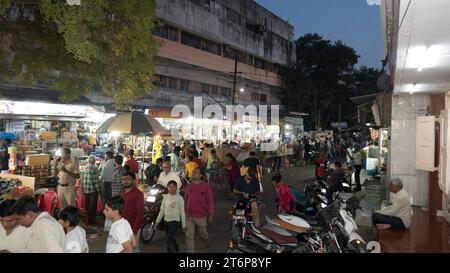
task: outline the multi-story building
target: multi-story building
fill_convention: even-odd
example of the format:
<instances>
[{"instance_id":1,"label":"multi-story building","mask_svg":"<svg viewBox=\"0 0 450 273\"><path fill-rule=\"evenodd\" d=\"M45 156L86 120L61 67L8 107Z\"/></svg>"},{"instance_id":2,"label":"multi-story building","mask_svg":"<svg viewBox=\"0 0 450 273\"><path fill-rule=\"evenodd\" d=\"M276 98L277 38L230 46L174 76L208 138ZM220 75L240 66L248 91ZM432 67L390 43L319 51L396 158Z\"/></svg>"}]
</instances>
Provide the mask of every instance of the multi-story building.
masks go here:
<instances>
[{"instance_id":1,"label":"multi-story building","mask_svg":"<svg viewBox=\"0 0 450 273\"><path fill-rule=\"evenodd\" d=\"M161 44L157 55L154 61L155 65L154 89L146 102L155 110L168 110L178 104L192 105L194 96L203 96L203 104L219 103L223 105L232 103L234 81L235 63L237 58L237 76L234 100L235 104L257 104L280 105L280 89L281 85L280 68L289 64L295 60L295 50L293 41L294 27L252 0L156 0L155 5L155 14L156 18L155 35Z\"/></svg>"}]
</instances>

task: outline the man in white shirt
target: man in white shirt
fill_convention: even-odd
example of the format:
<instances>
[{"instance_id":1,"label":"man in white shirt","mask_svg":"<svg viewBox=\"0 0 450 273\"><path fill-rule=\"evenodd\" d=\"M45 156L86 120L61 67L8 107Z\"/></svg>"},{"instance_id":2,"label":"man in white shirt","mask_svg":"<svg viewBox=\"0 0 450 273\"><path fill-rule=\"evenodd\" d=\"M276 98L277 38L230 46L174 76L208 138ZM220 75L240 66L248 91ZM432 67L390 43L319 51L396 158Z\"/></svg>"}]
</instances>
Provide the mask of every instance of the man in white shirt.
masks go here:
<instances>
[{"instance_id":1,"label":"man in white shirt","mask_svg":"<svg viewBox=\"0 0 450 273\"><path fill-rule=\"evenodd\" d=\"M372 220L375 227L379 230L394 228L395 229L409 229L411 222L411 206L409 194L403 189L403 184L401 180L395 177L391 182L389 186L389 190L394 194L391 200L392 204L385 208L374 212L372 216Z\"/></svg>"},{"instance_id":2,"label":"man in white shirt","mask_svg":"<svg viewBox=\"0 0 450 273\"><path fill-rule=\"evenodd\" d=\"M13 214L11 209L15 202L14 200L6 200L0 204L0 252L21 253L25 252L25 246L31 236L31 229L21 226L16 218Z\"/></svg>"},{"instance_id":3,"label":"man in white shirt","mask_svg":"<svg viewBox=\"0 0 450 273\"><path fill-rule=\"evenodd\" d=\"M12 209L13 212L18 219L20 225L31 228L31 236L26 244L24 252L29 253L62 253L64 248L65 233L63 227L51 216L46 212L40 212L36 201L30 196L25 196L18 200Z\"/></svg>"},{"instance_id":4,"label":"man in white shirt","mask_svg":"<svg viewBox=\"0 0 450 273\"><path fill-rule=\"evenodd\" d=\"M101 190L102 198L103 202L112 197L112 184L114 173L114 168L115 170L114 163L115 161L113 152L109 151L105 153L105 161L101 166L99 172L100 170L100 179L102 188Z\"/></svg>"},{"instance_id":5,"label":"man in white shirt","mask_svg":"<svg viewBox=\"0 0 450 273\"><path fill-rule=\"evenodd\" d=\"M163 171L159 176L157 183L165 187L167 187L168 182L172 180L177 182L177 190L178 192L182 185L179 175L176 173L171 171L171 163L166 161L166 162L163 163Z\"/></svg>"}]
</instances>

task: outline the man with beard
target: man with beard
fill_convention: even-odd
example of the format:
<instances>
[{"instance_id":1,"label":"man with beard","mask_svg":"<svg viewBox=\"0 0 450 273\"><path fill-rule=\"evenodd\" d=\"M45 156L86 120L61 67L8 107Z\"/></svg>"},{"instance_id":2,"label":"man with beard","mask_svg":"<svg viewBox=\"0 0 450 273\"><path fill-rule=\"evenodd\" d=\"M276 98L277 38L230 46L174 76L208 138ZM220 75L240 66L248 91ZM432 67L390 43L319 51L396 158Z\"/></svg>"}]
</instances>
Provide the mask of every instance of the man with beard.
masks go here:
<instances>
[{"instance_id":1,"label":"man with beard","mask_svg":"<svg viewBox=\"0 0 450 273\"><path fill-rule=\"evenodd\" d=\"M134 185L136 178L135 174L130 172L123 175L122 177L123 191L121 192L121 196L124 201L124 210L122 214L123 218L127 220L131 226L134 235L137 243L137 240L142 222L144 213L144 197L143 193L138 190ZM139 251L139 246L136 246L136 250Z\"/></svg>"}]
</instances>

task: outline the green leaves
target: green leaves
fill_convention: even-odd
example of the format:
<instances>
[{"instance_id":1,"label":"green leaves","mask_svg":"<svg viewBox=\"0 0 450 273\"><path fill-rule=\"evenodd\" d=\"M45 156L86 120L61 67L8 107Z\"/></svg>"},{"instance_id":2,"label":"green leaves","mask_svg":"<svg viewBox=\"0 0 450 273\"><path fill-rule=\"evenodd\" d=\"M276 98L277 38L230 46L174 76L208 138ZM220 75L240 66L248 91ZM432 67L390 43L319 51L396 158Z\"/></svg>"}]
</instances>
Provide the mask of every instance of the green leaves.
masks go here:
<instances>
[{"instance_id":1,"label":"green leaves","mask_svg":"<svg viewBox=\"0 0 450 273\"><path fill-rule=\"evenodd\" d=\"M0 79L32 83L38 80L44 80L64 91L63 100L74 100L84 94L92 92L94 86L101 90L101 94L114 98L116 103L129 103L148 94L152 88L151 79L153 72L153 60L158 46L153 38L154 4L152 0L96 0L82 1L80 6L70 6L63 0L31 0L24 2L20 0L0 0L0 37L10 37L6 39L0 39ZM13 10L18 10L19 18L13 21L8 14ZM32 19L25 14L32 14ZM26 71L22 70L25 65Z\"/></svg>"}]
</instances>

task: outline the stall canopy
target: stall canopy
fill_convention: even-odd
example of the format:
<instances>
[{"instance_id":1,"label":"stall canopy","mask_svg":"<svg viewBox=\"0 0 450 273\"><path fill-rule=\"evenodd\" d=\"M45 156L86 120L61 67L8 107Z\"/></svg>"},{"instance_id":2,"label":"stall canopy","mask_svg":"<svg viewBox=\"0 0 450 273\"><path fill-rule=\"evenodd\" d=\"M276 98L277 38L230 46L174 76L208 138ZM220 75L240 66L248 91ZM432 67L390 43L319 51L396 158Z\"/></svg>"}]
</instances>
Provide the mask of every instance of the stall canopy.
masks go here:
<instances>
[{"instance_id":1,"label":"stall canopy","mask_svg":"<svg viewBox=\"0 0 450 273\"><path fill-rule=\"evenodd\" d=\"M357 105L358 111L358 123L365 124L368 120L365 114L371 114L374 118L376 126L389 127L391 115L392 94L387 92L383 92L369 95L354 97L349 98Z\"/></svg>"},{"instance_id":2,"label":"stall canopy","mask_svg":"<svg viewBox=\"0 0 450 273\"><path fill-rule=\"evenodd\" d=\"M130 113L123 113L109 119L98 128L97 133L102 134L100 133L116 132L124 134L136 135L141 134L147 134L152 136L159 135L170 135L170 131L164 128L158 121L151 117L141 113L134 112Z\"/></svg>"}]
</instances>

